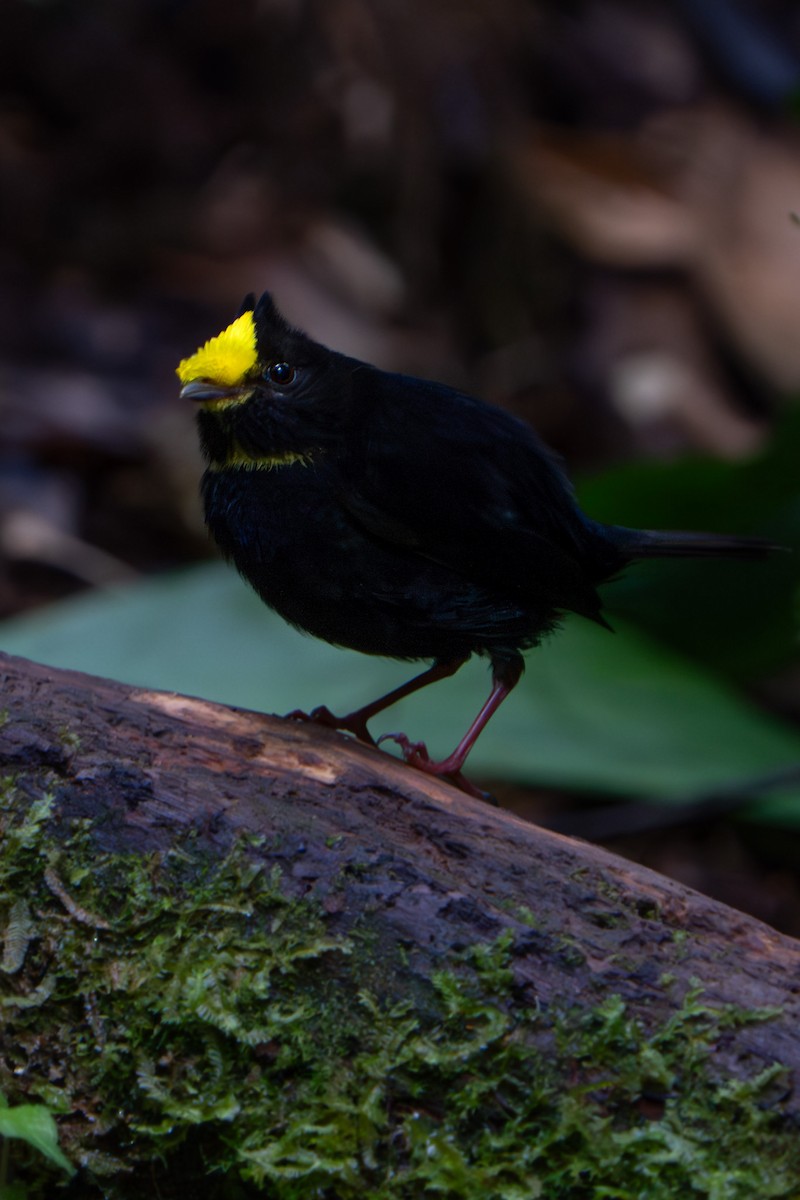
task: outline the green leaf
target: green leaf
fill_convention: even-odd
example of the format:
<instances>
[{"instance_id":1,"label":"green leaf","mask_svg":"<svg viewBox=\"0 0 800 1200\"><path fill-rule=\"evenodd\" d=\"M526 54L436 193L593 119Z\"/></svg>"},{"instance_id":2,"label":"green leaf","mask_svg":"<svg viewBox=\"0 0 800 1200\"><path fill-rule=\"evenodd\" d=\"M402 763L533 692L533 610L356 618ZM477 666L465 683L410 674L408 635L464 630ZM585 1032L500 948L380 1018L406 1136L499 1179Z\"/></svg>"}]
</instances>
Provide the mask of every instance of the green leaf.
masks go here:
<instances>
[{"instance_id":1,"label":"green leaf","mask_svg":"<svg viewBox=\"0 0 800 1200\"><path fill-rule=\"evenodd\" d=\"M577 617L529 656L526 676L481 737L470 760L470 774L670 800L800 764L800 734L756 709L728 684L620 620L615 635ZM419 668L339 650L296 633L270 612L230 569L221 564L209 564L116 592L91 594L0 626L0 648L58 666L75 668L148 687L175 690L270 713L325 704L343 713L391 689ZM422 691L374 720L374 733L403 729L413 737L425 737L434 756L448 754L487 695L489 682L486 664L475 659L454 678ZM794 787L759 804L758 818L800 825L800 792Z\"/></svg>"},{"instance_id":2,"label":"green leaf","mask_svg":"<svg viewBox=\"0 0 800 1200\"><path fill-rule=\"evenodd\" d=\"M72 1176L76 1169L65 1156L58 1146L58 1132L56 1124L49 1110L43 1105L22 1105L10 1107L3 1105L0 1109L0 1137L21 1139L45 1155L49 1160Z\"/></svg>"},{"instance_id":3,"label":"green leaf","mask_svg":"<svg viewBox=\"0 0 800 1200\"><path fill-rule=\"evenodd\" d=\"M639 564L618 581L602 589L608 613L632 620L662 641L724 673L740 679L754 678L798 659L796 596L800 587L800 495L797 466L800 457L800 409L788 411L764 453L749 460L733 462L693 458L664 463L631 463L584 481L579 489L582 506L597 520L654 529L693 529L761 536L794 552L775 554L763 562L664 559Z\"/></svg>"}]
</instances>

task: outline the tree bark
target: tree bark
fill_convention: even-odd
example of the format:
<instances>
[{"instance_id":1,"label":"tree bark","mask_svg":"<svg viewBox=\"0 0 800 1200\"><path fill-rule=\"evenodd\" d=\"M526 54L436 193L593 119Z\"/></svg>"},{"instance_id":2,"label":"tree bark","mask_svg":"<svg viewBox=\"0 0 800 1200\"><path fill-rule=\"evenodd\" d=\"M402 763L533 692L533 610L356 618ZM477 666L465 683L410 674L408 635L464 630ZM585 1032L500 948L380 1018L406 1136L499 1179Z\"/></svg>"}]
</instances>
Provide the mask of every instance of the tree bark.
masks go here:
<instances>
[{"instance_id":1,"label":"tree bark","mask_svg":"<svg viewBox=\"0 0 800 1200\"><path fill-rule=\"evenodd\" d=\"M143 689L0 655L5 720L0 728L0 762L4 776L13 775L22 796L53 793L55 823L77 817L94 819L93 835L100 850L142 853L169 848L190 827L221 853L237 832L264 834L287 888L298 896L314 891L335 929L347 931L366 911L385 945L403 945L411 973L426 978L455 950L512 931L514 980L529 1000L545 1006L557 999L589 1008L611 993L621 994L631 1014L662 1023L692 980L700 982L706 1004L778 1008L775 1018L736 1030L723 1052L725 1069L735 1074L777 1061L789 1068L794 1088L783 1111L800 1112L796 1082L800 1065L800 944L747 916L598 848L536 827L409 768L388 756L321 727ZM385 984L399 996L408 994L408 977L399 975ZM675 989L664 989L665 974L678 981Z\"/></svg>"}]
</instances>

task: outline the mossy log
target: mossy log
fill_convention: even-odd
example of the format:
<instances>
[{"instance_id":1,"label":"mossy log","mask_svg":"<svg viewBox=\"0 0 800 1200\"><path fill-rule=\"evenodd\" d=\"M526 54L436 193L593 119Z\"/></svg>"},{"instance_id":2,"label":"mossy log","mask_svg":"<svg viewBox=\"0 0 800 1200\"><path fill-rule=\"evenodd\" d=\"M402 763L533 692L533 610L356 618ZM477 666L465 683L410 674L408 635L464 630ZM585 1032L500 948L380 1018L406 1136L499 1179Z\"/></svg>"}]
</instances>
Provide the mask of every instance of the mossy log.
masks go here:
<instances>
[{"instance_id":1,"label":"mossy log","mask_svg":"<svg viewBox=\"0 0 800 1200\"><path fill-rule=\"evenodd\" d=\"M599 1010L609 1016L608 999L615 996L628 1024L664 1051L663 1031L686 1009L686 996L701 997L703 1010L727 1013L704 1048L717 1080L768 1080L770 1087L757 1104L790 1122L800 1117L800 943L668 879L590 845L545 831L325 728L120 684L1 655L3 721L0 727L0 764L6 781L0 854L0 921L6 930L0 986L7 1015L0 1032L0 1090L22 1087L15 1101L53 1098L40 1081L69 1075L46 1061L40 1028L34 1054L27 993L58 972L59 948L41 926L46 896L62 927L108 946L103 988L94 980L81 1002L101 1049L109 1044L110 994L133 976L129 949L115 943L115 920L126 904L124 879L110 901L91 886L92 863L142 860L151 874L136 881L141 926L149 877L159 894L154 862L178 850L183 861L222 862L238 839L263 864L286 904L303 904L308 920L319 1021L327 1003L360 1005L359 1030L378 1012L392 1013L393 1045L401 1040L396 1021L419 1021L431 1046L430 1014L445 1005L445 1024L461 1011L466 1029L488 1022L488 1001L469 990L472 1017L449 996L441 973L476 967L503 1019L481 1040L480 1053L507 1035L517 1012L537 1013L539 1052L566 1013L574 1028ZM304 1134L305 1158L291 1159L287 1113L275 1119L264 1151L226 1147L228 1168L238 1152L250 1166L249 1187L268 1179L271 1196L427 1195L420 1177L403 1192L400 1179L415 1161L408 1112L394 1097L394 1111L406 1134L385 1153L400 1156L383 1181L380 1152L366 1146L362 1111L357 1142L332 1184L307 1149L321 1134ZM9 836L45 794L50 797L37 855L44 864L42 892L20 895L34 867L10 871L11 852L31 854L32 834ZM646 1096L626 1095L639 1120L647 1101L662 1115L678 1074L662 1063ZM262 1079L285 1041L274 1032L249 1041ZM145 1107L159 1099L159 1060L151 1056L137 1067ZM66 1146L90 1169L101 1169L82 1139L73 1101ZM574 1042L558 1068L574 1078L591 1071ZM427 1122L439 1121L444 1100L421 1097L419 1080L411 1091ZM280 984L282 1005L309 980L287 965ZM195 1010L223 1039L236 1036L232 1016L214 1021L199 1004ZM80 871L69 864L69 839L78 828L84 841ZM119 1144L100 1141L108 1176L114 1178ZM518 1183L485 1195L539 1195ZM215 922L225 905L215 900L198 920ZM592 1190L558 1191L552 1182L546 1196L592 1196ZM384 1082L402 1071L385 1050ZM242 1080L229 1112L214 1111L227 1122L245 1092ZM684 1195L677 1181L673 1190L645 1189L651 1197ZM350 966L330 950L348 941ZM432 1170L430 1144L415 1170ZM428 1174L426 1187L441 1195L442 1183ZM130 982L133 1007L145 985ZM471 1062L469 1078L490 1069ZM448 1195L473 1195L453 1183ZM169 971L158 967L166 995ZM175 971L184 951L175 942ZM306 1129L325 1124L306 1116ZM385 1110L373 1129L385 1129ZM491 958L474 958L481 945ZM194 984L184 983L181 1004Z\"/></svg>"}]
</instances>

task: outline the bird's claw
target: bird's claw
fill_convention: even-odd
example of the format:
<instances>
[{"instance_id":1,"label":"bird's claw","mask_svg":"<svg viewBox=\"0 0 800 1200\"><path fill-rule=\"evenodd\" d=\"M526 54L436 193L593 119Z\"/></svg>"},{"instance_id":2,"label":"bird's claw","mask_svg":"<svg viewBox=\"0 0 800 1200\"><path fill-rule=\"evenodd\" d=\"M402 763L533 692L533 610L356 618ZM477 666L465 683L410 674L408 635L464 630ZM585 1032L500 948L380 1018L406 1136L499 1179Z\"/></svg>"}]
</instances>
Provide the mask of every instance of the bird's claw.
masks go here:
<instances>
[{"instance_id":1,"label":"bird's claw","mask_svg":"<svg viewBox=\"0 0 800 1200\"><path fill-rule=\"evenodd\" d=\"M380 746L385 741L394 741L400 748L403 760L406 764L431 775L446 779L464 793L497 806L497 802L491 794L475 787L462 773L459 762L448 759L439 762L432 760L425 743L420 741L415 742L403 733L386 733L377 739L376 745Z\"/></svg>"},{"instance_id":2,"label":"bird's claw","mask_svg":"<svg viewBox=\"0 0 800 1200\"><path fill-rule=\"evenodd\" d=\"M377 740L373 739L367 728L365 720L358 711L341 718L336 716L325 706L318 706L309 713L299 710L294 710L287 714L287 719L316 723L332 729L348 732L369 745L378 746L387 741L395 742L400 748L403 761L410 766L427 774L446 779L466 794L496 805L494 798L489 794L475 787L461 772L461 761L450 758L439 762L432 760L425 742L413 741L404 733L387 733L380 736Z\"/></svg>"},{"instance_id":3,"label":"bird's claw","mask_svg":"<svg viewBox=\"0 0 800 1200\"><path fill-rule=\"evenodd\" d=\"M379 746L386 741L394 742L400 747L403 759L407 764L434 774L442 773L436 769L439 765L431 760L430 755L424 742L418 741L413 743L405 733L387 733L380 736L375 744Z\"/></svg>"},{"instance_id":4,"label":"bird's claw","mask_svg":"<svg viewBox=\"0 0 800 1200\"><path fill-rule=\"evenodd\" d=\"M358 739L370 745L376 744L367 728L366 722L358 712L349 714L343 717L338 717L325 706L317 706L309 713L296 709L286 714L286 719L296 720L316 723L332 729L351 733Z\"/></svg>"},{"instance_id":5,"label":"bird's claw","mask_svg":"<svg viewBox=\"0 0 800 1200\"><path fill-rule=\"evenodd\" d=\"M326 706L317 706L309 713L299 709L293 710L286 715L286 719L317 723L327 725L334 728L338 728L338 719L330 711Z\"/></svg>"},{"instance_id":6,"label":"bird's claw","mask_svg":"<svg viewBox=\"0 0 800 1200\"><path fill-rule=\"evenodd\" d=\"M416 767L421 771L427 771L434 776L441 773L435 769L439 764L431 761L431 757L424 742L414 742L404 733L382 733L375 745L380 746L382 742L396 742L400 749L403 759L410 767Z\"/></svg>"}]
</instances>

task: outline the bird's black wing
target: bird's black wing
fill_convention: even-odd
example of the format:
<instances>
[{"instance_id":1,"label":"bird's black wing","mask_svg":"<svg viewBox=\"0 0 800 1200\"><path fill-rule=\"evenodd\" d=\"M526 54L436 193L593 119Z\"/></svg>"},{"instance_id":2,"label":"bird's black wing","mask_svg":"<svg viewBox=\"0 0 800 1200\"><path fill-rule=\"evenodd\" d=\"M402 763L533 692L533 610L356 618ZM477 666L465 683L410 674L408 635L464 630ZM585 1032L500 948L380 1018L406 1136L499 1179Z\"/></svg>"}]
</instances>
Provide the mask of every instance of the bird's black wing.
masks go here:
<instances>
[{"instance_id":1,"label":"bird's black wing","mask_svg":"<svg viewBox=\"0 0 800 1200\"><path fill-rule=\"evenodd\" d=\"M554 459L528 426L506 413L442 385L366 369L353 378L356 392L347 456L341 476L341 501L351 517L375 538L409 549L501 594L598 617L599 603L585 559L592 534L574 501L570 486Z\"/></svg>"}]
</instances>

